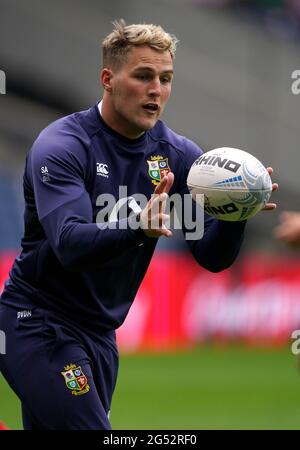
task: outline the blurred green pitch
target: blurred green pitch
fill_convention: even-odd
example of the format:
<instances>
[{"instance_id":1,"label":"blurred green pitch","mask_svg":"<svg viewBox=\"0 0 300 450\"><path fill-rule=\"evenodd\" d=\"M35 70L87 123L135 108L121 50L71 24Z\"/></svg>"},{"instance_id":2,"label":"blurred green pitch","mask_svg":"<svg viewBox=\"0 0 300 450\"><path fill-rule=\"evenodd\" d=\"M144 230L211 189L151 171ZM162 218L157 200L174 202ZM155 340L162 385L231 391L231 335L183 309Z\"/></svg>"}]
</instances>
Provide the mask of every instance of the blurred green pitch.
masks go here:
<instances>
[{"instance_id":1,"label":"blurred green pitch","mask_svg":"<svg viewBox=\"0 0 300 450\"><path fill-rule=\"evenodd\" d=\"M111 420L113 429L263 429L300 429L300 376L298 372L296 357L291 352L290 347L273 350L243 348L242 346L218 347L207 346L184 353L151 355L121 355L119 377L112 405ZM14 429L21 429L21 422L18 401L0 377L0 421L6 422L8 426Z\"/></svg>"}]
</instances>

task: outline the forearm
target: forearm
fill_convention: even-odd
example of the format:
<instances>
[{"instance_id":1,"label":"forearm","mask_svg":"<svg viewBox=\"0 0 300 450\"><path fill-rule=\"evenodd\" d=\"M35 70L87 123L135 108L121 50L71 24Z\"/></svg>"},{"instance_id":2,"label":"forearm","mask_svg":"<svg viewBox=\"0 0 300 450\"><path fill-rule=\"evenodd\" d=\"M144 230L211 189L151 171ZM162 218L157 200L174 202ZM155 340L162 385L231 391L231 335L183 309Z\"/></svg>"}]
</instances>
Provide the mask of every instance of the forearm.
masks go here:
<instances>
[{"instance_id":1,"label":"forearm","mask_svg":"<svg viewBox=\"0 0 300 450\"><path fill-rule=\"evenodd\" d=\"M131 228L127 218L114 224L113 227L107 223L100 224L94 223L86 219L86 217L70 213L70 208L72 211L72 204L68 206L69 212L66 216L66 209L65 205L52 212L47 216L41 220L44 229L48 240L56 256L62 265L71 270L81 270L100 266L109 260L138 245L145 241L147 237L141 229L135 230ZM80 200L76 200L77 207Z\"/></svg>"},{"instance_id":2,"label":"forearm","mask_svg":"<svg viewBox=\"0 0 300 450\"><path fill-rule=\"evenodd\" d=\"M199 264L212 272L218 272L230 267L235 260L240 250L243 240L246 221L238 222L226 222L212 219L208 221L202 238L196 241L187 241L193 255Z\"/></svg>"}]
</instances>

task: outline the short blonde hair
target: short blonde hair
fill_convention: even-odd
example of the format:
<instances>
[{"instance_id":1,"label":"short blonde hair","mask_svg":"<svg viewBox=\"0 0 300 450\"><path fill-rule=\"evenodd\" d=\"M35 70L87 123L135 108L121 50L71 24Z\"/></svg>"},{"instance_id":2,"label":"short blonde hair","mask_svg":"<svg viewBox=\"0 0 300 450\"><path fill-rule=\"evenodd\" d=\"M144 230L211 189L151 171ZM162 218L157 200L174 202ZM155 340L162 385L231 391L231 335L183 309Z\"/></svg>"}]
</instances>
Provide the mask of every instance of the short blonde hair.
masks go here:
<instances>
[{"instance_id":1,"label":"short blonde hair","mask_svg":"<svg viewBox=\"0 0 300 450\"><path fill-rule=\"evenodd\" d=\"M176 47L178 40L175 36L168 33L160 26L149 24L135 24L127 25L123 19L113 22L114 30L102 41L103 59L103 66L107 67L111 66L115 68L121 65L125 60L128 53L132 47L146 45L160 52L169 51L173 60L175 57Z\"/></svg>"}]
</instances>

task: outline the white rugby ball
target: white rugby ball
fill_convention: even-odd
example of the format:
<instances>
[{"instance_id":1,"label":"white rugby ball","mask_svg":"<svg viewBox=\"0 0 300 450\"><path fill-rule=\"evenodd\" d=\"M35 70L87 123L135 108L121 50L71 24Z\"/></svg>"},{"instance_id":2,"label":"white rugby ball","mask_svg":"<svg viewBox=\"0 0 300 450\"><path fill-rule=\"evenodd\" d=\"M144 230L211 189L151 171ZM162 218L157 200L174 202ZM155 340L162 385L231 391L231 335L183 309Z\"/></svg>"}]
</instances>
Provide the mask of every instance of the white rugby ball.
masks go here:
<instances>
[{"instance_id":1,"label":"white rugby ball","mask_svg":"<svg viewBox=\"0 0 300 450\"><path fill-rule=\"evenodd\" d=\"M221 220L230 221L239 221L247 219L255 215L268 202L272 192L272 182L268 172L264 166L257 158L245 151L233 148L224 147L211 150L201 155L193 164L190 169L187 180L188 187L193 198L199 205L203 207L206 213Z\"/></svg>"}]
</instances>

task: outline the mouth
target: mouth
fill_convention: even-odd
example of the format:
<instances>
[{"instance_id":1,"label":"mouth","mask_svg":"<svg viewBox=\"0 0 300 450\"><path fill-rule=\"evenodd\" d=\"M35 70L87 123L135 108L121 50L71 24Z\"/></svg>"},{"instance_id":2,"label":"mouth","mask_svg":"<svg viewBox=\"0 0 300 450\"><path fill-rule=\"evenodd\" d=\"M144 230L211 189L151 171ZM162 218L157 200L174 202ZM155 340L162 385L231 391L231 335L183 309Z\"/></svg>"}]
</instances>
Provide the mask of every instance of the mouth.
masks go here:
<instances>
[{"instance_id":1,"label":"mouth","mask_svg":"<svg viewBox=\"0 0 300 450\"><path fill-rule=\"evenodd\" d=\"M158 104L156 103L150 102L144 105L143 106L144 109L149 112L153 114L154 113L158 112L160 108Z\"/></svg>"}]
</instances>

